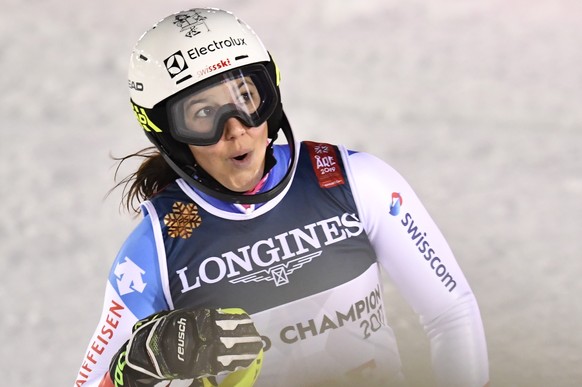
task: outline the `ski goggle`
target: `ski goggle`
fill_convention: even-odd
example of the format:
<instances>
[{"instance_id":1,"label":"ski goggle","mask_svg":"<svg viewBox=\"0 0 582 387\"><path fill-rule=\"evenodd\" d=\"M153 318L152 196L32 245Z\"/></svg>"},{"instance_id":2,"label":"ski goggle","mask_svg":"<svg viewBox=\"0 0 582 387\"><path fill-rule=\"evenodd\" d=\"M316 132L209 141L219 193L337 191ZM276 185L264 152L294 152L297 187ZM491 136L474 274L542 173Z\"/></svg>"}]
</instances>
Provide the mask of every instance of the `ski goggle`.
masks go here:
<instances>
[{"instance_id":1,"label":"ski goggle","mask_svg":"<svg viewBox=\"0 0 582 387\"><path fill-rule=\"evenodd\" d=\"M240 120L246 127L257 127L264 123L274 111L278 102L277 92L265 67L260 64L256 64L233 70L217 75L188 88L169 99L167 105L171 134L178 141L194 145L211 145L217 143L222 137L226 121L233 117Z\"/></svg>"}]
</instances>

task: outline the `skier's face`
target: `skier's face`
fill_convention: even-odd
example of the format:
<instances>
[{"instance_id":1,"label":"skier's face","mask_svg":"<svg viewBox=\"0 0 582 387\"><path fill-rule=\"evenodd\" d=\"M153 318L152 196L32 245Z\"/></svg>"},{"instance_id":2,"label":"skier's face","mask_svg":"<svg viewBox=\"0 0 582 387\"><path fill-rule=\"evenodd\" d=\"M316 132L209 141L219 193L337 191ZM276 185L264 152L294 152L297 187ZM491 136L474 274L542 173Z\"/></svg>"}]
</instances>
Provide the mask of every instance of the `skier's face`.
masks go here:
<instances>
[{"instance_id":1,"label":"skier's face","mask_svg":"<svg viewBox=\"0 0 582 387\"><path fill-rule=\"evenodd\" d=\"M215 145L201 146L190 145L191 152L199 165L215 179L225 187L236 192L245 192L254 188L262 178L265 164L265 157L268 141L267 122L257 127L245 127L238 119L231 117L226 121L222 137Z\"/></svg>"}]
</instances>

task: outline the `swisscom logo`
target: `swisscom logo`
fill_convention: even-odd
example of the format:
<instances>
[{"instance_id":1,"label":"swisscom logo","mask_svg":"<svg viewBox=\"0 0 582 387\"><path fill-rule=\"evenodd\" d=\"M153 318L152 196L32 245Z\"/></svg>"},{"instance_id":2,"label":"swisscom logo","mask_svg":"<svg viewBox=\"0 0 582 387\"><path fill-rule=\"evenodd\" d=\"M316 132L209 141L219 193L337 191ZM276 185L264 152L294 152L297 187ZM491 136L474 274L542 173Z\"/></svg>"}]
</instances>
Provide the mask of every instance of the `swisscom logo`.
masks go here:
<instances>
[{"instance_id":1,"label":"swisscom logo","mask_svg":"<svg viewBox=\"0 0 582 387\"><path fill-rule=\"evenodd\" d=\"M431 242L431 238L428 232L416 220L410 212L406 212L400 219L400 223L421 257L427 262L428 266L440 280L448 291L452 292L458 284L446 265L446 260L440 258L436 248ZM391 196L390 210L390 214L395 217L400 214L403 201L402 196L398 192L393 192Z\"/></svg>"},{"instance_id":2,"label":"swisscom logo","mask_svg":"<svg viewBox=\"0 0 582 387\"><path fill-rule=\"evenodd\" d=\"M400 212L403 200L400 194L396 192L392 192L392 196L390 208L390 214L394 216L397 216Z\"/></svg>"}]
</instances>

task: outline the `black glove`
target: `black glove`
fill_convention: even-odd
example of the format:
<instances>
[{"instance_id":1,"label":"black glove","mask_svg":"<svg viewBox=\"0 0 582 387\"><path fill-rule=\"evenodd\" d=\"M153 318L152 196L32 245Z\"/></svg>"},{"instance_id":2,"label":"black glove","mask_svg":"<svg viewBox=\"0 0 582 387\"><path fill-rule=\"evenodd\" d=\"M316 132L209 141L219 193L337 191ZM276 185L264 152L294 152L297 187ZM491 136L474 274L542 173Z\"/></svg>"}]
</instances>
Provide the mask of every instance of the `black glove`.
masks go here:
<instances>
[{"instance_id":1,"label":"black glove","mask_svg":"<svg viewBox=\"0 0 582 387\"><path fill-rule=\"evenodd\" d=\"M223 309L176 310L155 314L135 324L132 337L113 359L110 370L110 375L116 386L132 387L153 385L161 380L211 378L248 367L262 352L262 341L251 319L241 308Z\"/></svg>"}]
</instances>

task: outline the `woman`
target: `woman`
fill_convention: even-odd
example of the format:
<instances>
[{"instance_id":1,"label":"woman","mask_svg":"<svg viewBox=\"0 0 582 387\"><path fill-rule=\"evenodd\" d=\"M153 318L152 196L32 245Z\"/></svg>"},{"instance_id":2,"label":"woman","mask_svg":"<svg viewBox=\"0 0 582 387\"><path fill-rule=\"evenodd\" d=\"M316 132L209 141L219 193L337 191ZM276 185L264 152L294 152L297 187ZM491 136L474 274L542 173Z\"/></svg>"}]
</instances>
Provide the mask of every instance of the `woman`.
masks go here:
<instances>
[{"instance_id":1,"label":"woman","mask_svg":"<svg viewBox=\"0 0 582 387\"><path fill-rule=\"evenodd\" d=\"M214 9L194 9L167 16L139 39L130 59L129 86L133 111L156 151L137 154L146 158L137 172L125 181L131 184L126 199L130 208L134 199L146 199L140 206L145 217L128 238L111 267L103 313L81 367L76 385L106 386L201 385L312 386L397 385L403 381L395 336L385 320L380 267L386 271L421 319L429 338L436 382L444 386L482 386L488 383L488 357L477 301L444 238L406 181L388 165L371 155L328 144L309 142L296 143L281 104L278 69L258 37L246 24L228 12ZM274 144L280 130L288 144Z\"/></svg>"}]
</instances>

